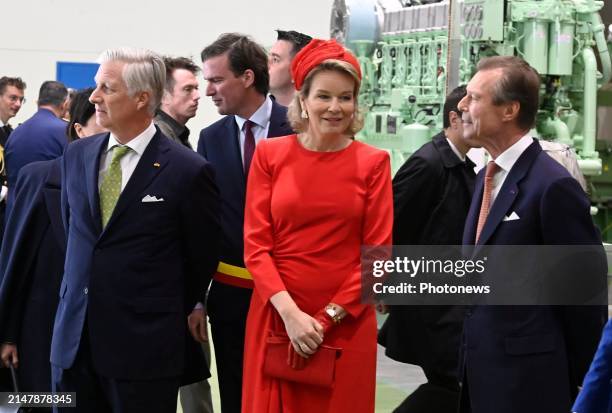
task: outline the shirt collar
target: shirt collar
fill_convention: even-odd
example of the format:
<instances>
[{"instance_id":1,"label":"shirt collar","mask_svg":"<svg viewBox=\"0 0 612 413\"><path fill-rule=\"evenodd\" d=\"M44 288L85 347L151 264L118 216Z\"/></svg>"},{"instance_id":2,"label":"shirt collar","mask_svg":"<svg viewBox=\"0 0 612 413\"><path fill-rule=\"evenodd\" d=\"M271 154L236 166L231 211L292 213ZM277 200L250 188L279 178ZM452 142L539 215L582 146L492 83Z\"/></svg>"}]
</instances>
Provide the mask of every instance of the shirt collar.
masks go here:
<instances>
[{"instance_id":1,"label":"shirt collar","mask_svg":"<svg viewBox=\"0 0 612 413\"><path fill-rule=\"evenodd\" d=\"M127 146L131 149L139 155L137 156L142 156L144 151L156 133L156 129L152 121L146 129L133 139L128 142L127 144L123 145L119 143L114 134L110 133L109 141L107 148L107 153L112 150L113 146Z\"/></svg>"},{"instance_id":2,"label":"shirt collar","mask_svg":"<svg viewBox=\"0 0 612 413\"><path fill-rule=\"evenodd\" d=\"M182 124L177 121L171 116L165 112L163 110L159 109L156 114L157 116L167 123L177 136L178 136L182 135L185 131L187 129L185 125Z\"/></svg>"},{"instance_id":3,"label":"shirt collar","mask_svg":"<svg viewBox=\"0 0 612 413\"><path fill-rule=\"evenodd\" d=\"M262 104L251 116L248 120L250 120L258 126L262 128L266 128L270 120L272 109L272 102L271 97L267 96ZM239 130L242 130L243 126L247 119L241 117L235 114L235 119L238 126Z\"/></svg>"},{"instance_id":4,"label":"shirt collar","mask_svg":"<svg viewBox=\"0 0 612 413\"><path fill-rule=\"evenodd\" d=\"M533 139L529 133L528 133L507 149L495 159L495 163L502 169L506 172L509 172L518 159L521 155L530 145L533 141Z\"/></svg>"},{"instance_id":5,"label":"shirt collar","mask_svg":"<svg viewBox=\"0 0 612 413\"><path fill-rule=\"evenodd\" d=\"M456 156L464 162L466 161L466 156L460 152L452 142L450 139L446 138L446 140L452 150Z\"/></svg>"}]
</instances>

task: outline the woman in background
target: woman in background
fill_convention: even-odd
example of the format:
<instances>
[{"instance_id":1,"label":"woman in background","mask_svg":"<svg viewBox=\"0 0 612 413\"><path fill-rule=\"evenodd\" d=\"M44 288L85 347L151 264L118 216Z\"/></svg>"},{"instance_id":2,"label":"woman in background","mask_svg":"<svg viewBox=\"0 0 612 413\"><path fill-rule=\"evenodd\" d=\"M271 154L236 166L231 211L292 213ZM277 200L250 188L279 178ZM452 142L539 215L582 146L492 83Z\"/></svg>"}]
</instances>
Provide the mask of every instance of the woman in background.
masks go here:
<instances>
[{"instance_id":1,"label":"woman in background","mask_svg":"<svg viewBox=\"0 0 612 413\"><path fill-rule=\"evenodd\" d=\"M17 368L20 391L51 391L50 377L50 344L55 312L58 301L58 292L63 270L65 251L65 236L61 215L60 198L60 158L54 160L30 163L21 169L15 189L15 203L8 220L0 254L0 331L0 363L7 368L10 362ZM106 131L95 123L95 108L88 100L93 88L76 93L70 105L70 122L67 129L68 140L70 141Z\"/></svg>"},{"instance_id":2,"label":"woman in background","mask_svg":"<svg viewBox=\"0 0 612 413\"><path fill-rule=\"evenodd\" d=\"M242 413L285 412L374 412L376 352L376 321L373 306L361 304L361 246L391 245L393 211L389 159L387 153L354 140L354 135L363 125L356 106L362 72L354 55L333 40L326 41L315 39L297 54L292 64L292 75L298 93L289 108L289 121L298 134L263 141L257 146L248 179L245 219L245 261L255 285L247 321L244 367ZM342 348L342 353L335 363L335 381L332 388L322 387L270 377L263 372L266 347L269 336L288 337L288 368L308 368L309 359L324 345Z\"/></svg>"}]
</instances>

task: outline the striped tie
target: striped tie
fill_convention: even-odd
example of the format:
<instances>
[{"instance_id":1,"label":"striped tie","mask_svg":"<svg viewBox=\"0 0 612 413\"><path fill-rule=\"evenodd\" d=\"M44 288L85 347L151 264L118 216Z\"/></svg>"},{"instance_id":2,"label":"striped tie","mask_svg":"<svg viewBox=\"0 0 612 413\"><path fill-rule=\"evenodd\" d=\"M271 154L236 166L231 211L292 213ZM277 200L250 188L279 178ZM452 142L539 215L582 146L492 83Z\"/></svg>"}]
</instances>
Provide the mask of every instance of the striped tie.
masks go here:
<instances>
[{"instance_id":1,"label":"striped tie","mask_svg":"<svg viewBox=\"0 0 612 413\"><path fill-rule=\"evenodd\" d=\"M109 167L105 175L99 190L100 206L102 218L102 226L105 227L109 220L115 207L121 193L122 179L122 172L120 162L121 158L127 154L131 149L131 147L115 145L113 148L113 157Z\"/></svg>"},{"instance_id":2,"label":"striped tie","mask_svg":"<svg viewBox=\"0 0 612 413\"><path fill-rule=\"evenodd\" d=\"M481 232L484 226L488 216L490 210L490 206L493 187L493 179L495 175L500 169L498 165L493 161L489 161L487 165L485 174L484 183L484 188L483 195L479 217L477 226L476 239L476 243L478 243Z\"/></svg>"}]
</instances>

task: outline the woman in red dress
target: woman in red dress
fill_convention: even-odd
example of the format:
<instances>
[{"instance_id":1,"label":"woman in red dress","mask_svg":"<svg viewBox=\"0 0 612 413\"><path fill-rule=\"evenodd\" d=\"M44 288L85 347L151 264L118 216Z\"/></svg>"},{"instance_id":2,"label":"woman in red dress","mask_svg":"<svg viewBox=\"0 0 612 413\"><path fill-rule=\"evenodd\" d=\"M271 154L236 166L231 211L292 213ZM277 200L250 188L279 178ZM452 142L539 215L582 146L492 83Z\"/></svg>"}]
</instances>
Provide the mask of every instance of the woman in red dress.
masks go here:
<instances>
[{"instance_id":1,"label":"woman in red dress","mask_svg":"<svg viewBox=\"0 0 612 413\"><path fill-rule=\"evenodd\" d=\"M298 134L263 141L257 146L248 179L245 219L245 261L255 285L247 321L243 383L242 412L247 413L283 412L354 413L375 411L376 321L373 306L361 303L361 246L391 245L393 211L389 159L387 153L353 139L361 124L357 103L361 74L356 57L333 40L326 41L315 39L297 54L292 64L292 74L298 94L289 109L288 119ZM280 360L288 368L308 368L309 358L315 357L322 345L342 348L341 356L335 361L335 379L332 387L323 387L275 378L265 373L264 359L269 336L288 336L287 357Z\"/></svg>"}]
</instances>

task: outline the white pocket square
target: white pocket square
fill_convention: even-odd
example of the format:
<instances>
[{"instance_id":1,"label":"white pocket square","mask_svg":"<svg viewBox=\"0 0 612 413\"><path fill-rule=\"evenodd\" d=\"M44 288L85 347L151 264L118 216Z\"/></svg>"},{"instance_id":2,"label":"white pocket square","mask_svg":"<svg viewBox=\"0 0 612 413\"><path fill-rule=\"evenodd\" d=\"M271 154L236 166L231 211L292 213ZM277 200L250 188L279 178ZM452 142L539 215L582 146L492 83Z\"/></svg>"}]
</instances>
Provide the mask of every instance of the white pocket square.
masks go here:
<instances>
[{"instance_id":1,"label":"white pocket square","mask_svg":"<svg viewBox=\"0 0 612 413\"><path fill-rule=\"evenodd\" d=\"M521 218L515 213L517 212L513 212L509 215L504 217L503 221L511 221L518 220Z\"/></svg>"},{"instance_id":2,"label":"white pocket square","mask_svg":"<svg viewBox=\"0 0 612 413\"><path fill-rule=\"evenodd\" d=\"M155 196L147 195L141 199L143 203L148 202L162 202L165 200L162 198L158 198Z\"/></svg>"}]
</instances>

